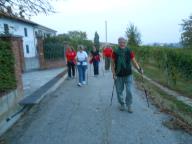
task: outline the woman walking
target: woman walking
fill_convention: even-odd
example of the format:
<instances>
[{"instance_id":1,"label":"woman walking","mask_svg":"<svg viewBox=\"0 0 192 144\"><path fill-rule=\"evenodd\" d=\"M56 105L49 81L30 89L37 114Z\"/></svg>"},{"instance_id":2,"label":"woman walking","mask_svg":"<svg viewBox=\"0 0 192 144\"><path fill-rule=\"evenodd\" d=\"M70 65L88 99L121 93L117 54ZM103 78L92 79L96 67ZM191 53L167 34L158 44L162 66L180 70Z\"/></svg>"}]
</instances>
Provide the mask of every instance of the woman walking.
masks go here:
<instances>
[{"instance_id":1,"label":"woman walking","mask_svg":"<svg viewBox=\"0 0 192 144\"><path fill-rule=\"evenodd\" d=\"M77 65L79 76L79 81L77 85L80 87L83 85L81 84L85 85L86 84L85 75L87 67L88 60L88 56L86 52L84 51L82 46L79 46L76 59L77 59Z\"/></svg>"},{"instance_id":2,"label":"woman walking","mask_svg":"<svg viewBox=\"0 0 192 144\"><path fill-rule=\"evenodd\" d=\"M94 76L98 76L99 74L99 68L100 56L99 52L96 48L94 45L92 52L91 50L90 60L91 58L90 63L93 63L94 72Z\"/></svg>"},{"instance_id":3,"label":"woman walking","mask_svg":"<svg viewBox=\"0 0 192 144\"><path fill-rule=\"evenodd\" d=\"M76 60L75 62L76 53L74 49L73 51L73 48L68 47L66 52L66 56L68 71L68 79L74 78L75 76L75 68Z\"/></svg>"}]
</instances>

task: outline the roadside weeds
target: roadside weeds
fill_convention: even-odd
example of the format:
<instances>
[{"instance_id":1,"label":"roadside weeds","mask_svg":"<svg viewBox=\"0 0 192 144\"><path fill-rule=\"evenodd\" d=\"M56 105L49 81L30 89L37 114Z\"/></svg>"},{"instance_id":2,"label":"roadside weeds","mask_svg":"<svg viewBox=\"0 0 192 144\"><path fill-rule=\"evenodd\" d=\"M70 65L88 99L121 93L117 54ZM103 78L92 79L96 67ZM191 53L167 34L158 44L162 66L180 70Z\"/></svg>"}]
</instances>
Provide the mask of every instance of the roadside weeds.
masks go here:
<instances>
[{"instance_id":1,"label":"roadside weeds","mask_svg":"<svg viewBox=\"0 0 192 144\"><path fill-rule=\"evenodd\" d=\"M189 106L178 100L174 97L161 90L146 80L144 80L145 82L145 86L148 92L149 97L152 104L156 106L160 109L160 112L163 112L173 116L174 117L167 121L163 121L162 124L171 129L179 130L180 129L184 130L190 134L192 134L192 107ZM141 85L142 81L140 76L136 73L134 73L134 77L136 82L137 87L142 90L143 90Z\"/></svg>"}]
</instances>

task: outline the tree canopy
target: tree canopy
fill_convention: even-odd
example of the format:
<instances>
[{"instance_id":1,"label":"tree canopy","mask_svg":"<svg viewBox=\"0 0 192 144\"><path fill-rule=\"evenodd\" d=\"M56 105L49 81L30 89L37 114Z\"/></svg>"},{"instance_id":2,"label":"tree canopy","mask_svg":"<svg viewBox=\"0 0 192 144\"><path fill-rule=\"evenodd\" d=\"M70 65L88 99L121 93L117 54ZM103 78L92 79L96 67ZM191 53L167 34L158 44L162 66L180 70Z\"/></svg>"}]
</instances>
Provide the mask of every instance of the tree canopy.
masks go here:
<instances>
[{"instance_id":1,"label":"tree canopy","mask_svg":"<svg viewBox=\"0 0 192 144\"><path fill-rule=\"evenodd\" d=\"M97 49L99 50L100 47L99 36L97 32L95 32L94 40L94 44Z\"/></svg>"},{"instance_id":2,"label":"tree canopy","mask_svg":"<svg viewBox=\"0 0 192 144\"><path fill-rule=\"evenodd\" d=\"M183 20L183 23L181 25L182 27L181 40L182 45L187 48L192 48L192 15L187 19Z\"/></svg>"},{"instance_id":3,"label":"tree canopy","mask_svg":"<svg viewBox=\"0 0 192 144\"><path fill-rule=\"evenodd\" d=\"M125 32L126 34L127 39L128 37L128 43L126 43L130 46L139 46L139 45L141 42L141 35L137 28L134 24L129 24Z\"/></svg>"},{"instance_id":4,"label":"tree canopy","mask_svg":"<svg viewBox=\"0 0 192 144\"><path fill-rule=\"evenodd\" d=\"M51 1L55 1L53 0L0 0L0 13L5 13L7 14L16 16L21 17L27 16L36 15L39 13L43 13L47 14L51 12L54 12L54 10L50 3Z\"/></svg>"}]
</instances>

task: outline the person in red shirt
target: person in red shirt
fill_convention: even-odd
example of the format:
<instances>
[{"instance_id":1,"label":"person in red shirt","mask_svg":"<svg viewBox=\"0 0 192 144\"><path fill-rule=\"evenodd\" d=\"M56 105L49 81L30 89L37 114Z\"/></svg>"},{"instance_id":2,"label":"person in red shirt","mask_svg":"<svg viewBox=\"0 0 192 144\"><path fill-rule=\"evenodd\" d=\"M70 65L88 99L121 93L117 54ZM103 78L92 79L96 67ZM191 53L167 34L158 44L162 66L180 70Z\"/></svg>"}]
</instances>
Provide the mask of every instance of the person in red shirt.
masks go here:
<instances>
[{"instance_id":1,"label":"person in red shirt","mask_svg":"<svg viewBox=\"0 0 192 144\"><path fill-rule=\"evenodd\" d=\"M125 110L125 106L126 106L129 113L131 113L133 112L131 107L132 101L132 63L138 71L139 72L142 74L143 74L143 70L142 69L137 62L134 55L133 51L126 46L126 40L122 37L121 36L118 40L119 45L118 48L113 51L112 58L112 65L111 67L115 84L118 101L120 105L120 110L123 111ZM126 89L126 98L124 98L123 94L124 86Z\"/></svg>"},{"instance_id":2,"label":"person in red shirt","mask_svg":"<svg viewBox=\"0 0 192 144\"><path fill-rule=\"evenodd\" d=\"M108 46L104 48L103 51L103 56L105 59L105 70L109 70L110 68L111 58L113 50L112 50L111 46Z\"/></svg>"},{"instance_id":3,"label":"person in red shirt","mask_svg":"<svg viewBox=\"0 0 192 144\"><path fill-rule=\"evenodd\" d=\"M75 76L75 67L76 63L75 59L76 57L76 53L74 49L69 47L68 47L66 51L66 55L65 53L66 57L66 61L67 59L66 63L68 68L68 79L76 77Z\"/></svg>"}]
</instances>

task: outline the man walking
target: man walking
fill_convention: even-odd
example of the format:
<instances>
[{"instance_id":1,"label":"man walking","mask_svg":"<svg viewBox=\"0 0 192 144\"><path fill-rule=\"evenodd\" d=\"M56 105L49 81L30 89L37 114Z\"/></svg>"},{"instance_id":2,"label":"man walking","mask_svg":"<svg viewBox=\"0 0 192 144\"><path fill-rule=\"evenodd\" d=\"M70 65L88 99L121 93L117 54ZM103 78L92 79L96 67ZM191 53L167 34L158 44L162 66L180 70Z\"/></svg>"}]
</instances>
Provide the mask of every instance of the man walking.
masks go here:
<instances>
[{"instance_id":1,"label":"man walking","mask_svg":"<svg viewBox=\"0 0 192 144\"><path fill-rule=\"evenodd\" d=\"M107 45L103 50L103 56L105 59L105 70L109 70L110 69L110 65L111 61L110 63L112 54L112 49L110 45Z\"/></svg>"},{"instance_id":2,"label":"man walking","mask_svg":"<svg viewBox=\"0 0 192 144\"><path fill-rule=\"evenodd\" d=\"M132 62L136 69L141 73L143 73L143 71L135 59L134 54L127 46L126 48L126 40L122 37L121 36L118 40L118 44L119 44L118 48L114 50L112 57L112 69L113 77L115 82L117 95L118 101L120 105L120 110L123 111L125 110L125 106L127 106L127 109L129 113L131 113L133 112L131 107L132 101L132 93L131 89L132 85L132 71L131 62ZM124 85L126 89L126 96L125 101L123 95Z\"/></svg>"}]
</instances>

